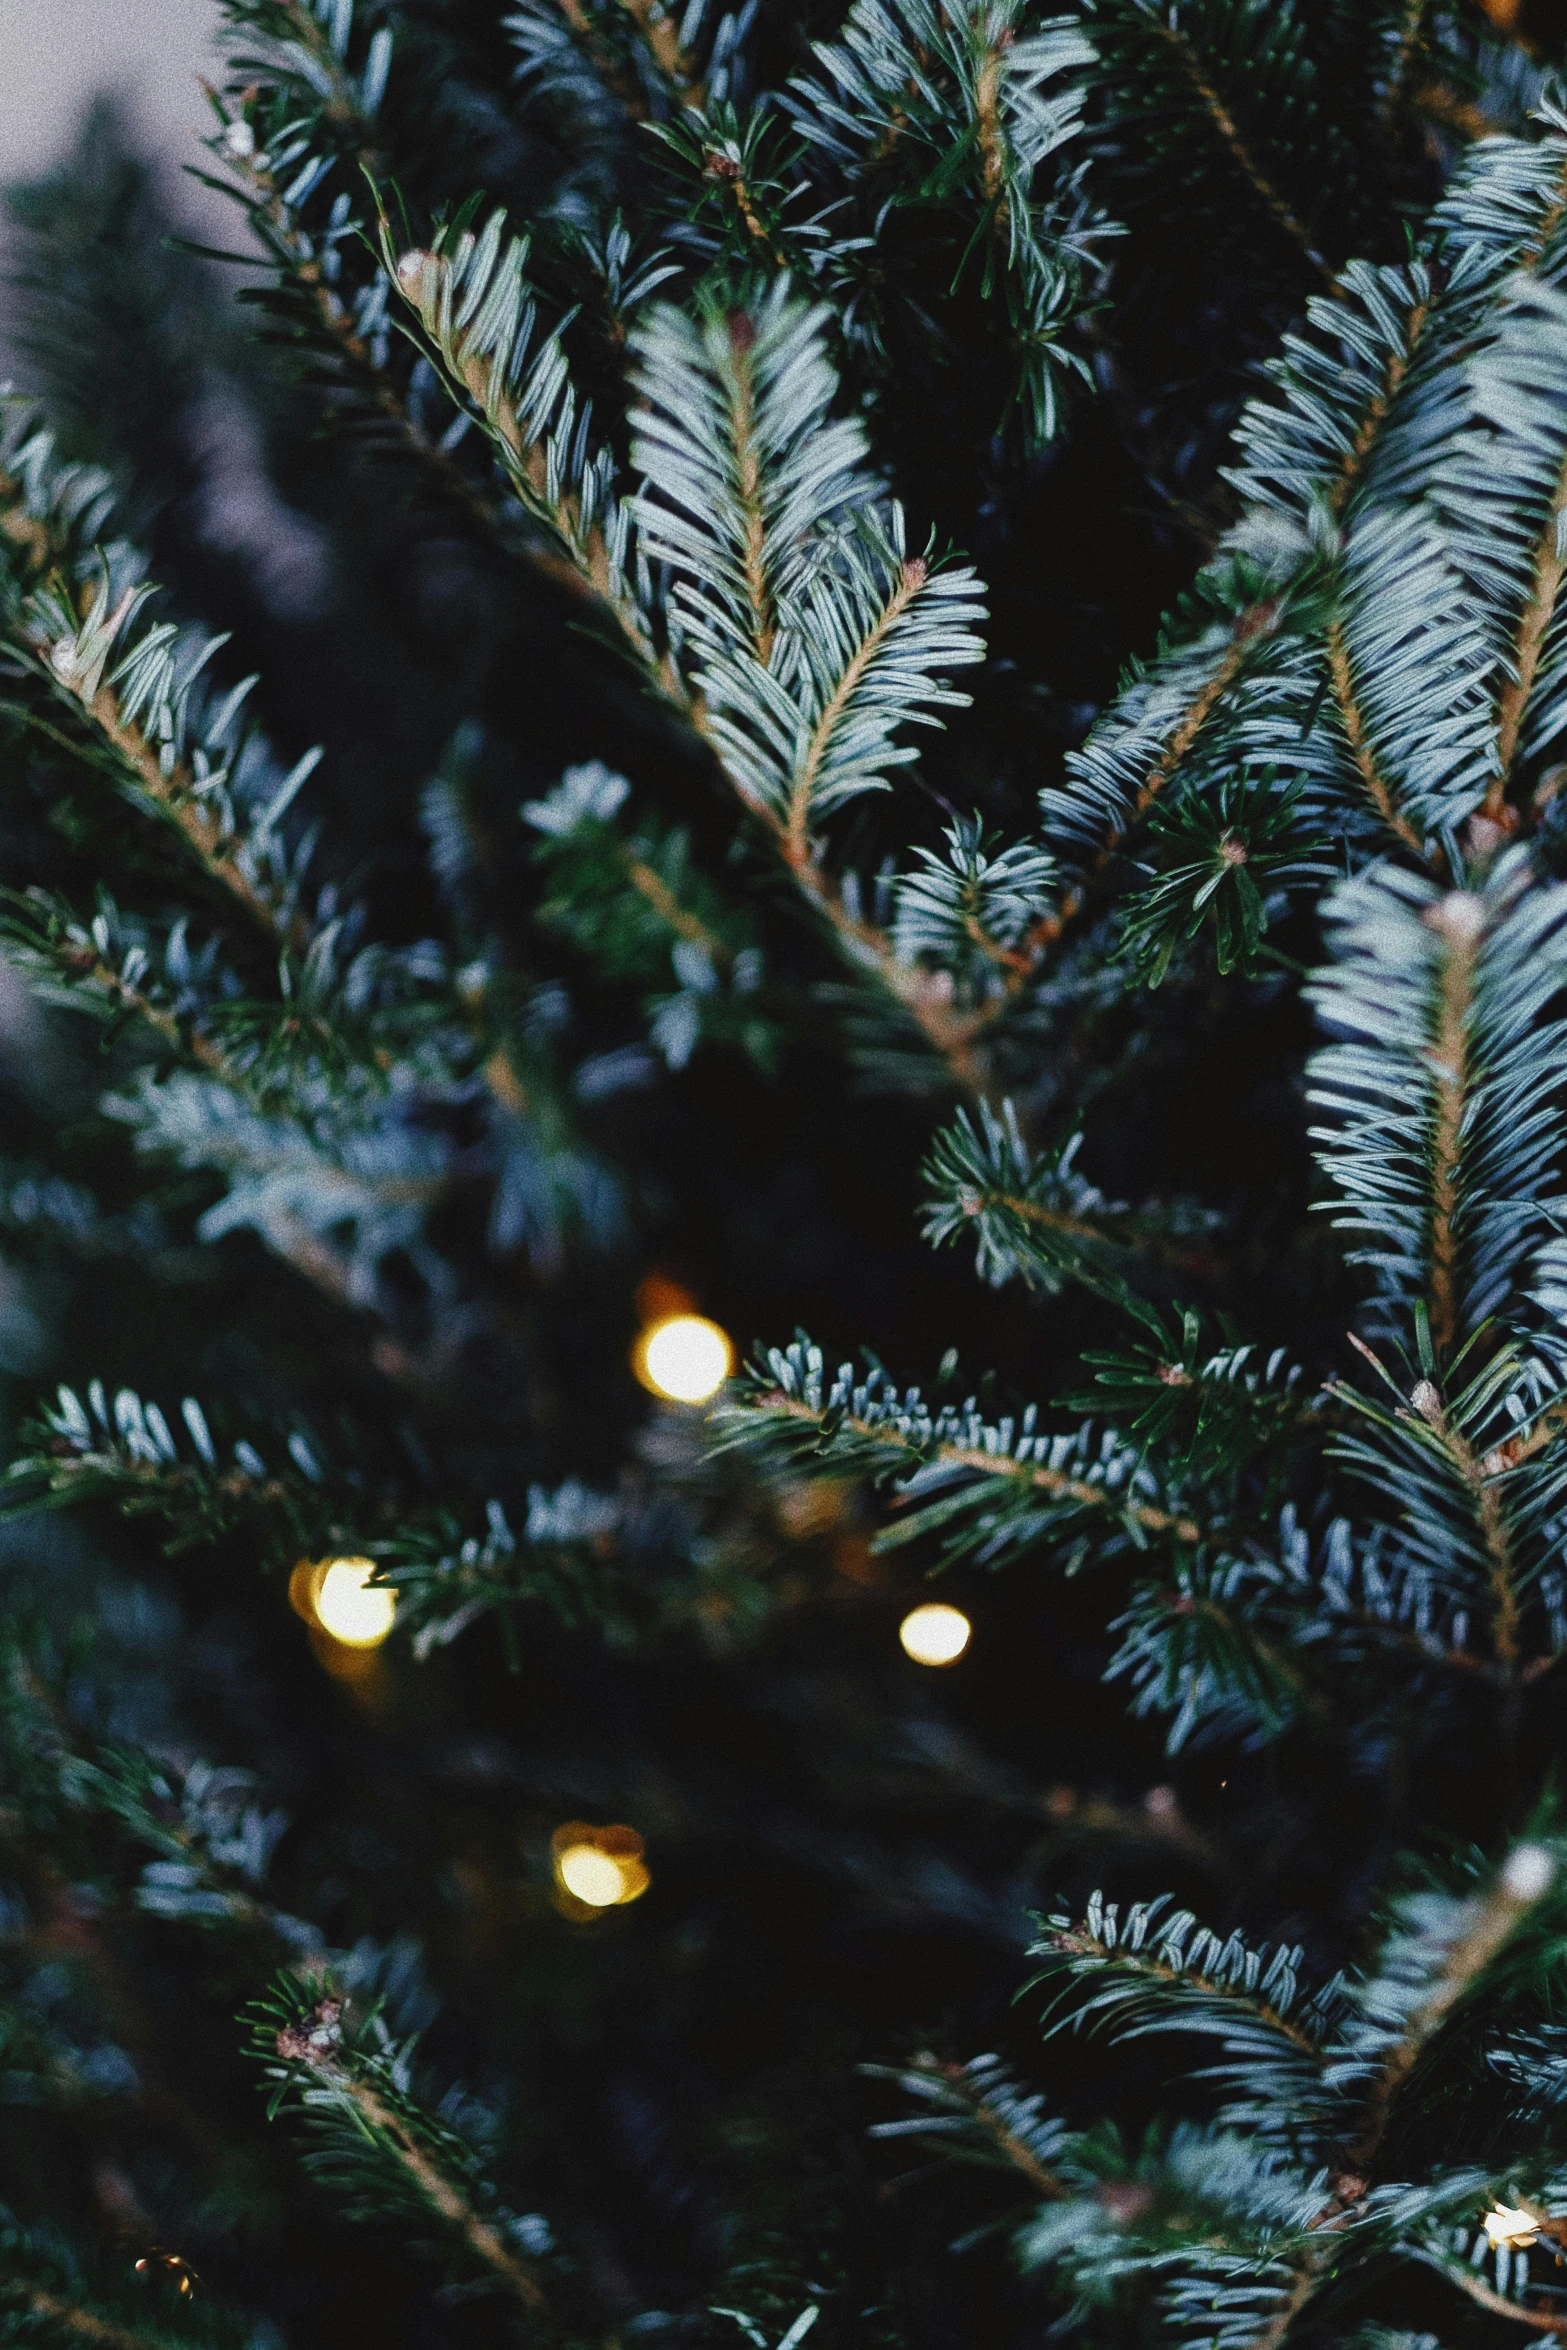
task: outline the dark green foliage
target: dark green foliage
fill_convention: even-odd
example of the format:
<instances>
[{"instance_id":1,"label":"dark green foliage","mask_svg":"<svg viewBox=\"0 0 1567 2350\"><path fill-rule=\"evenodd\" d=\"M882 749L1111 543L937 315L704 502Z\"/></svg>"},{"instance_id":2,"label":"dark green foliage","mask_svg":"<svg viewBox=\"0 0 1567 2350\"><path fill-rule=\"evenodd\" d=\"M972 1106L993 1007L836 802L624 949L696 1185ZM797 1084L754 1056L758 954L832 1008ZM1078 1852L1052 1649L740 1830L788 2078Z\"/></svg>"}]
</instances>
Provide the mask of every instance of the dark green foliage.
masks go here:
<instances>
[{"instance_id":1,"label":"dark green foliage","mask_svg":"<svg viewBox=\"0 0 1567 2350\"><path fill-rule=\"evenodd\" d=\"M207 261L159 242L153 183L103 145L19 199L23 394L0 406L0 1016L11 1155L1 1173L0 2188L0 2331L17 2340L640 2344L835 2350L1023 2340L1052 2320L1102 2349L1406 2350L1562 2331L1564 1846L1551 1793L1567 1635L1566 894L1560 837L1567 666L1567 133L1541 25L1463 0L1088 0L1051 16L1010 1L855 0L847 15L641 0L225 0L207 183L239 201L243 343ZM652 1325L698 1309L740 1334L808 1321L865 1363L763 1342L712 1406L646 1401ZM326 1561L362 1562L397 1603L390 1640L356 1649L311 1612ZM924 1678L894 1628L934 1571L974 1623L963 1664ZM1036 1904L1048 2048L1001 2028ZM877 2138L961 2158L892 2194Z\"/></svg>"}]
</instances>

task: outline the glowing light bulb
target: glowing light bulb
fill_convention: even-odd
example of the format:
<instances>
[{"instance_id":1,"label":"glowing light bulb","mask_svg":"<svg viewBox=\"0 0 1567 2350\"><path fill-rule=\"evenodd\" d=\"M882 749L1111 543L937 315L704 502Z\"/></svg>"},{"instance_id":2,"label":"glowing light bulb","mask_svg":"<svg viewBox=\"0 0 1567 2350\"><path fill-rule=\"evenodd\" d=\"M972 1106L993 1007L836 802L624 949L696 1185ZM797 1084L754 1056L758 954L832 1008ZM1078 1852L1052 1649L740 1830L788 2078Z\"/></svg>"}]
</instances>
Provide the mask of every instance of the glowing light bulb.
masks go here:
<instances>
[{"instance_id":1,"label":"glowing light bulb","mask_svg":"<svg viewBox=\"0 0 1567 2350\"><path fill-rule=\"evenodd\" d=\"M691 1405L706 1403L718 1390L733 1369L734 1353L727 1335L718 1324L696 1313L684 1312L667 1315L643 1331L633 1352L633 1366L644 1385L665 1399Z\"/></svg>"},{"instance_id":2,"label":"glowing light bulb","mask_svg":"<svg viewBox=\"0 0 1567 2350\"><path fill-rule=\"evenodd\" d=\"M581 1822L570 1822L555 1831L552 1841L555 1876L564 1898L557 1900L568 1916L625 1905L639 1898L652 1881L643 1859L644 1843L637 1831L624 1825L597 1827Z\"/></svg>"},{"instance_id":3,"label":"glowing light bulb","mask_svg":"<svg viewBox=\"0 0 1567 2350\"><path fill-rule=\"evenodd\" d=\"M1538 2243L1539 2223L1531 2213L1520 2208L1497 2205L1485 2214L1483 2224L1486 2235L1493 2246L1504 2246L1510 2249L1524 2249Z\"/></svg>"},{"instance_id":4,"label":"glowing light bulb","mask_svg":"<svg viewBox=\"0 0 1567 2350\"><path fill-rule=\"evenodd\" d=\"M318 1625L334 1640L349 1648L373 1648L385 1640L393 1627L397 1601L393 1590L371 1584L375 1563L367 1558L340 1558L323 1565L312 1596L313 1612Z\"/></svg>"},{"instance_id":5,"label":"glowing light bulb","mask_svg":"<svg viewBox=\"0 0 1567 2350\"><path fill-rule=\"evenodd\" d=\"M566 1889L590 1907L599 1908L617 1905L624 1896L625 1876L619 1861L588 1846L573 1846L559 1857L559 1874Z\"/></svg>"},{"instance_id":6,"label":"glowing light bulb","mask_svg":"<svg viewBox=\"0 0 1567 2350\"><path fill-rule=\"evenodd\" d=\"M972 1633L971 1621L958 1609L944 1603L925 1603L912 1610L903 1620L899 1628L899 1641L911 1660L926 1666L939 1667L955 1663L967 1649Z\"/></svg>"}]
</instances>

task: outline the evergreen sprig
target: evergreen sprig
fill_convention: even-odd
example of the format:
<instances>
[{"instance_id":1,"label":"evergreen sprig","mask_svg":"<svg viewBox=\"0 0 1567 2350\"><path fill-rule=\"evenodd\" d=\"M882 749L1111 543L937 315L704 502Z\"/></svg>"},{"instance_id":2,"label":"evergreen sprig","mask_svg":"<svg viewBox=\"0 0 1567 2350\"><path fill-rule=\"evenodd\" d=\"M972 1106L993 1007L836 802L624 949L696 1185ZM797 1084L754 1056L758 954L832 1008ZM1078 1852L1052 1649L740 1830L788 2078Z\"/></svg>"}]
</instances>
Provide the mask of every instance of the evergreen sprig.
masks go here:
<instances>
[{"instance_id":1,"label":"evergreen sprig","mask_svg":"<svg viewBox=\"0 0 1567 2350\"><path fill-rule=\"evenodd\" d=\"M1311 2313L1318 2323L1339 2324L1377 2279L1432 2265L1483 2307L1523 2314L1531 2281L1525 2244L1555 2234L1560 2156L1519 2131L1525 2109L1504 2097L1439 2153L1399 2128L1401 2106L1432 2065L1463 2063L1453 2018L1483 1994L1500 2015L1537 2004L1561 1945L1560 1851L1548 1837L1516 1845L1498 1870L1475 1865L1397 1896L1367 1960L1347 1974L1303 1991L1299 1949L1249 1947L1238 1935L1218 1936L1164 1899L1123 1909L1095 1894L1084 1913L1052 1915L1034 1949L1053 1992L1049 2029L1086 2026L1133 2040L1164 2033L1217 2045L1187 2077L1215 2106L1210 2119L1165 2124L1134 2154L1110 2134L1041 2121L1041 2102L1006 2083L1006 2109L1022 2119L1012 2169L1030 2182L1038 2208L1014 2236L1024 2264L1048 2268L1083 2316L1140 2275L1153 2290L1163 2319L1183 2337L1228 2350ZM955 2135L960 2147L999 2133L980 2111L994 2059L981 2059L968 2075L953 2067L910 2072L903 2085L941 2110L894 2129ZM1494 2289L1476 2273L1488 2251L1496 2254ZM1481 2224L1487 2201L1508 2227Z\"/></svg>"},{"instance_id":2,"label":"evergreen sprig","mask_svg":"<svg viewBox=\"0 0 1567 2350\"><path fill-rule=\"evenodd\" d=\"M532 2330L547 2329L551 2307L536 2262L550 2244L549 2227L538 2214L516 2214L501 2201L478 2150L442 2110L422 2103L414 2084L415 2042L395 2039L376 2009L356 2018L327 1979L282 1975L252 2010L250 2052L268 2080L268 2117L286 2112L305 2135L307 2169L357 2217L380 2219L393 2212L417 2229L445 2264L503 2300L510 2313Z\"/></svg>"}]
</instances>

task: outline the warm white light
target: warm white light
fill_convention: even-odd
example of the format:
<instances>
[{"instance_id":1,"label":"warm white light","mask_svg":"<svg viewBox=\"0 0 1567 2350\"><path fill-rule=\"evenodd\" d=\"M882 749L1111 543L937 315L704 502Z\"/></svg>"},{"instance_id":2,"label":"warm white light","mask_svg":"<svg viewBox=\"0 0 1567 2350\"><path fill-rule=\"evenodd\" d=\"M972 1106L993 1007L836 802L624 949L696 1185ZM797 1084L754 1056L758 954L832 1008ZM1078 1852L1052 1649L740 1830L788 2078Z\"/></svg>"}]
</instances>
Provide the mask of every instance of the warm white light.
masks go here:
<instances>
[{"instance_id":1,"label":"warm white light","mask_svg":"<svg viewBox=\"0 0 1567 2350\"><path fill-rule=\"evenodd\" d=\"M605 1908L619 1904L626 1896L627 1878L622 1863L614 1856L587 1845L576 1845L568 1848L558 1856L557 1864L559 1876L567 1891L589 1907Z\"/></svg>"},{"instance_id":2,"label":"warm white light","mask_svg":"<svg viewBox=\"0 0 1567 2350\"><path fill-rule=\"evenodd\" d=\"M1498 2205L1484 2215L1485 2234L1493 2246L1505 2246L1511 2249L1524 2249L1538 2242L1539 2224L1533 2215L1523 2209Z\"/></svg>"},{"instance_id":3,"label":"warm white light","mask_svg":"<svg viewBox=\"0 0 1567 2350\"><path fill-rule=\"evenodd\" d=\"M636 1353L636 1365L645 1384L666 1399L692 1405L705 1403L716 1393L733 1368L733 1352L727 1335L715 1322L694 1313L678 1313L658 1321L641 1336Z\"/></svg>"},{"instance_id":4,"label":"warm white light","mask_svg":"<svg viewBox=\"0 0 1567 2350\"><path fill-rule=\"evenodd\" d=\"M899 1627L900 1642L911 1659L923 1665L938 1667L954 1663L966 1650L973 1631L970 1621L958 1608L942 1603L925 1603L911 1610Z\"/></svg>"},{"instance_id":5,"label":"warm white light","mask_svg":"<svg viewBox=\"0 0 1567 2350\"><path fill-rule=\"evenodd\" d=\"M554 1830L551 1843L558 1893L557 1906L580 1922L583 1912L603 1910L632 1903L643 1895L651 1883L642 1836L627 1824L599 1825L570 1820Z\"/></svg>"},{"instance_id":6,"label":"warm white light","mask_svg":"<svg viewBox=\"0 0 1567 2350\"><path fill-rule=\"evenodd\" d=\"M335 1640L347 1647L370 1648L384 1641L392 1629L397 1602L393 1589L371 1585L374 1563L367 1558L342 1558L331 1561L322 1572L313 1596L314 1615L321 1628Z\"/></svg>"}]
</instances>

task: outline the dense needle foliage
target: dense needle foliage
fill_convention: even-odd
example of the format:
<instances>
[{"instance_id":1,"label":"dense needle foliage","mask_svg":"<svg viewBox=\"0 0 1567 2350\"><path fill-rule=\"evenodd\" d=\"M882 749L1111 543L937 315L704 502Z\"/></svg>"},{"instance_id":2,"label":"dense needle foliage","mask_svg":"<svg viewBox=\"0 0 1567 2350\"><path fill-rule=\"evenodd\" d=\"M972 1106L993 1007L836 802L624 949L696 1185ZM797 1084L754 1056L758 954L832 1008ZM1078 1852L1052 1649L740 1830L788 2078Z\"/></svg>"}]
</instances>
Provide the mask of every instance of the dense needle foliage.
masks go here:
<instances>
[{"instance_id":1,"label":"dense needle foliage","mask_svg":"<svg viewBox=\"0 0 1567 2350\"><path fill-rule=\"evenodd\" d=\"M1567 24L1514 0L854 0L847 13L768 0L212 0L221 53L197 215L104 103L54 174L11 193L0 450L0 996L6 1124L0 1195L0 2340L109 2345L1005 2345L1417 2350L1567 2333L1567 1085ZM650 1402L630 1368L638 1329L700 1308L746 1360L711 1403ZM932 1578L974 1631L949 1673L905 1659L896 1632ZM396 1602L381 1646L334 1640L322 1577L342 1560Z\"/></svg>"}]
</instances>

